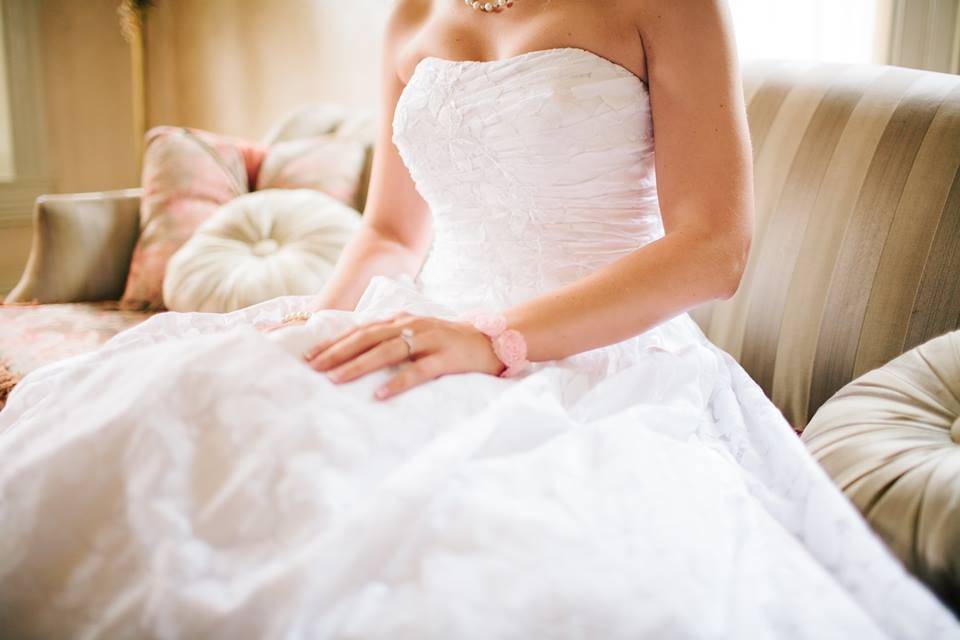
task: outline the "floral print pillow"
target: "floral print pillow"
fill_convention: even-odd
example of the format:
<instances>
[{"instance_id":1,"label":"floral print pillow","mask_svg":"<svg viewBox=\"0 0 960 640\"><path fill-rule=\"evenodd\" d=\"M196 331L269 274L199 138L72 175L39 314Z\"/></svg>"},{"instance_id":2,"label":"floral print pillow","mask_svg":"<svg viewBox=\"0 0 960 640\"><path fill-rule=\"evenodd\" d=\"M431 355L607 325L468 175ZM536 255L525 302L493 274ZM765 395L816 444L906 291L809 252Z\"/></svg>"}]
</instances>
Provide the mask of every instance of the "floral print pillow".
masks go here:
<instances>
[{"instance_id":1,"label":"floral print pillow","mask_svg":"<svg viewBox=\"0 0 960 640\"><path fill-rule=\"evenodd\" d=\"M355 209L359 209L360 191L367 150L362 142L333 134L326 134L273 143L268 150L261 166L255 189L298 189L303 188L321 191Z\"/></svg>"},{"instance_id":2,"label":"floral print pillow","mask_svg":"<svg viewBox=\"0 0 960 640\"><path fill-rule=\"evenodd\" d=\"M143 193L140 212L141 233L134 250L124 293L120 302L123 309L163 310L162 283L168 259L219 206L249 191L256 178L266 149L248 142L195 129L162 126L151 129L147 134L142 176Z\"/></svg>"}]
</instances>

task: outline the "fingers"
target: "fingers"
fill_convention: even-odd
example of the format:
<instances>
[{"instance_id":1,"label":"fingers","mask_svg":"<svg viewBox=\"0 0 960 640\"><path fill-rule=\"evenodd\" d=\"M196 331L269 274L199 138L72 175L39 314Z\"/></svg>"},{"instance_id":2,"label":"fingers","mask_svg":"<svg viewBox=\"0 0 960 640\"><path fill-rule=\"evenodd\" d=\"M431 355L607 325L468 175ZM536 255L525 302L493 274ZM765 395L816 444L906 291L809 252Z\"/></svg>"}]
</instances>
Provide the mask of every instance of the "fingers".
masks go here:
<instances>
[{"instance_id":1,"label":"fingers","mask_svg":"<svg viewBox=\"0 0 960 640\"><path fill-rule=\"evenodd\" d=\"M322 353L331 346L360 330L364 325L355 326L335 336L315 345L304 354L304 359L312 366L312 362Z\"/></svg>"},{"instance_id":2,"label":"fingers","mask_svg":"<svg viewBox=\"0 0 960 640\"><path fill-rule=\"evenodd\" d=\"M327 372L329 379L338 383L350 381L371 372L387 366L400 363L408 359L408 348L403 340L397 336L383 341L372 348L334 368ZM436 338L430 330L417 335L417 353L431 352Z\"/></svg>"},{"instance_id":3,"label":"fingers","mask_svg":"<svg viewBox=\"0 0 960 640\"><path fill-rule=\"evenodd\" d=\"M352 332L329 345L312 358L309 363L312 368L319 371L327 371L353 359L371 348L396 335L397 329L388 325L378 325L376 326L368 326L363 329Z\"/></svg>"},{"instance_id":4,"label":"fingers","mask_svg":"<svg viewBox=\"0 0 960 640\"><path fill-rule=\"evenodd\" d=\"M305 359L312 368L319 371L326 371L336 367L358 356L378 344L396 336L398 324L409 324L409 314L399 315L383 321L356 326L332 340L327 341L319 345L305 355Z\"/></svg>"},{"instance_id":5,"label":"fingers","mask_svg":"<svg viewBox=\"0 0 960 640\"><path fill-rule=\"evenodd\" d=\"M445 358L439 353L433 353L411 362L376 390L374 396L379 399L386 399L437 377L445 373Z\"/></svg>"},{"instance_id":6,"label":"fingers","mask_svg":"<svg viewBox=\"0 0 960 640\"><path fill-rule=\"evenodd\" d=\"M384 399L435 378L446 372L445 367L446 358L438 348L441 332L433 325L405 311L385 320L355 326L336 337L314 347L304 356L309 365L319 371L326 371L330 380L337 383L347 382L387 366L402 363L410 358L406 344L398 335L398 328L406 326L421 329L415 333L416 359L410 361L394 376L379 388L374 397Z\"/></svg>"}]
</instances>

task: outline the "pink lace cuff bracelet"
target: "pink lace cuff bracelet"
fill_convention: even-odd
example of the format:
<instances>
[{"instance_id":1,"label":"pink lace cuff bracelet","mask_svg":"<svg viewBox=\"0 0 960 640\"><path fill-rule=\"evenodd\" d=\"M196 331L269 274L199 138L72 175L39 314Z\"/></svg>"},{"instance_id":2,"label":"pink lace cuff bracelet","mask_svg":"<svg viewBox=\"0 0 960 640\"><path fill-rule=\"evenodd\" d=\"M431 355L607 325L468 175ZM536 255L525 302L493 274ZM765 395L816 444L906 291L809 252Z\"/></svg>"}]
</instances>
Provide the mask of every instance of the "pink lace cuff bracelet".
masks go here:
<instances>
[{"instance_id":1,"label":"pink lace cuff bracelet","mask_svg":"<svg viewBox=\"0 0 960 640\"><path fill-rule=\"evenodd\" d=\"M490 338L495 355L507 368L500 373L500 377L514 377L532 364L527 359L527 346L524 336L517 330L507 328L507 321L504 315L498 313L478 312L467 312L460 315L461 320L468 321L476 328Z\"/></svg>"}]
</instances>

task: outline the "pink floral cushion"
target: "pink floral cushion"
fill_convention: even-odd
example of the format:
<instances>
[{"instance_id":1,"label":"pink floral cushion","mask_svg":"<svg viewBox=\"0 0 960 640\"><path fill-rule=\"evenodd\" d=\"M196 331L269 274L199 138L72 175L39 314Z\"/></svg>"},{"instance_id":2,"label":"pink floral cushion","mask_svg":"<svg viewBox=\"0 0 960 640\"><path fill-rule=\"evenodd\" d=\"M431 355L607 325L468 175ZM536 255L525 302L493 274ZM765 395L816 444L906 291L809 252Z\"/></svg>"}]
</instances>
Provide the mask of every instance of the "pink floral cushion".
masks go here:
<instances>
[{"instance_id":1,"label":"pink floral cushion","mask_svg":"<svg viewBox=\"0 0 960 640\"><path fill-rule=\"evenodd\" d=\"M0 409L5 403L7 396L21 378L31 371L54 361L95 350L115 334L148 318L153 313L119 310L116 301L89 303L22 305L0 305Z\"/></svg>"},{"instance_id":2,"label":"pink floral cushion","mask_svg":"<svg viewBox=\"0 0 960 640\"><path fill-rule=\"evenodd\" d=\"M327 134L279 142L270 146L263 160L256 183L256 189L311 189L323 192L357 210L360 196L360 188L366 156L366 146L360 141Z\"/></svg>"},{"instance_id":3,"label":"pink floral cushion","mask_svg":"<svg viewBox=\"0 0 960 640\"><path fill-rule=\"evenodd\" d=\"M221 205L238 196L248 192L255 181L266 150L252 143L195 129L161 126L150 130L147 135L142 177L143 194L140 213L141 233L134 250L124 293L121 299L121 308L163 310L162 283L168 259L191 235L195 229Z\"/></svg>"}]
</instances>

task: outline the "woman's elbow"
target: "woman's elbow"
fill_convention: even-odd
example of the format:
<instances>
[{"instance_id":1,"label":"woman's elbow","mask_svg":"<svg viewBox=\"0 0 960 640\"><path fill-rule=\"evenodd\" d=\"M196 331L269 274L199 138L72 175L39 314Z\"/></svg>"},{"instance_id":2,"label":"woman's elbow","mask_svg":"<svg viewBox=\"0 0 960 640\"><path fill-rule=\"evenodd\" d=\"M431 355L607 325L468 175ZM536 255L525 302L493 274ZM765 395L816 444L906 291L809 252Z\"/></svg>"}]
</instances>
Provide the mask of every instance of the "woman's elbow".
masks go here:
<instances>
[{"instance_id":1,"label":"woman's elbow","mask_svg":"<svg viewBox=\"0 0 960 640\"><path fill-rule=\"evenodd\" d=\"M739 288L744 275L749 257L752 240L752 233L748 230L742 232L728 235L724 242L722 262L726 268L718 270L724 277L721 284L719 299L730 299L735 295Z\"/></svg>"}]
</instances>

